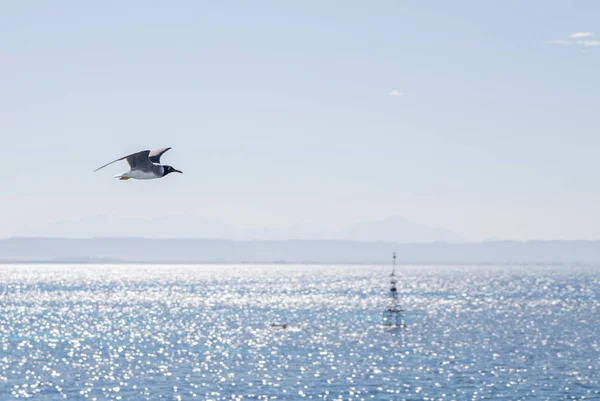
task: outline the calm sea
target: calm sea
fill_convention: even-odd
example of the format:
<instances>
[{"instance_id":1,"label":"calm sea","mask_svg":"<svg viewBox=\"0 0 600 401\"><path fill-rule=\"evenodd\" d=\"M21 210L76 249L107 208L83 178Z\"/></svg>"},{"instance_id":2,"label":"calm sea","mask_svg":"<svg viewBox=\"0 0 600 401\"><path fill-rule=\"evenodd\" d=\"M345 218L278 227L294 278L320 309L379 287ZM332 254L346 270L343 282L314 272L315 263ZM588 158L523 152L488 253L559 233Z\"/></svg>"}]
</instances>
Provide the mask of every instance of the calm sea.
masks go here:
<instances>
[{"instance_id":1,"label":"calm sea","mask_svg":"<svg viewBox=\"0 0 600 401\"><path fill-rule=\"evenodd\" d=\"M234 265L0 265L0 399L73 400L245 400L483 400L600 400L600 267L571 265L549 266L399 266L399 295L405 311L406 329L386 329L379 324L388 300L390 267L384 266ZM272 323L287 324L287 329L271 328Z\"/></svg>"}]
</instances>

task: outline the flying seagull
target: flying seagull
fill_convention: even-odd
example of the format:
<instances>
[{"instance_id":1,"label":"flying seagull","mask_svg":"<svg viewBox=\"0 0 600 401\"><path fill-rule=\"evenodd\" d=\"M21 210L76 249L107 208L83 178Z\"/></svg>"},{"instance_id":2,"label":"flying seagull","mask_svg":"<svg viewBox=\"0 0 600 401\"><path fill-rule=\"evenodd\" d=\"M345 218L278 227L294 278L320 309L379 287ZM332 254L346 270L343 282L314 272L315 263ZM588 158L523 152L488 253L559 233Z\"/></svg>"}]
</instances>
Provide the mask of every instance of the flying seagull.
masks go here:
<instances>
[{"instance_id":1,"label":"flying seagull","mask_svg":"<svg viewBox=\"0 0 600 401\"><path fill-rule=\"evenodd\" d=\"M109 165L122 160L126 160L130 167L131 170L113 177L122 180L127 180L131 178L136 179L154 179L163 177L173 172L182 173L181 171L177 170L170 166L160 164L160 157L171 148L167 147L151 151L147 150L141 151L118 159L111 162L100 167L93 172L95 172Z\"/></svg>"}]
</instances>

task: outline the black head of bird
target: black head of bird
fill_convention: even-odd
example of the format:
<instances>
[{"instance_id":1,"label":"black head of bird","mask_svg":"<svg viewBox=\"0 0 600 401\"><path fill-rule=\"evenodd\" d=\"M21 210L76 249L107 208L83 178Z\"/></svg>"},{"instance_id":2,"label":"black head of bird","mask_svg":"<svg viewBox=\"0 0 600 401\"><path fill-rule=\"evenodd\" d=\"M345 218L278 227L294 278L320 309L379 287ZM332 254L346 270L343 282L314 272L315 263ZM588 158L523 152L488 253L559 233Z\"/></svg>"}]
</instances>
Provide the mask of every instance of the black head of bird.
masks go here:
<instances>
[{"instance_id":1,"label":"black head of bird","mask_svg":"<svg viewBox=\"0 0 600 401\"><path fill-rule=\"evenodd\" d=\"M162 167L164 168L163 177L171 173L179 173L183 174L182 171L176 169L171 166L165 165Z\"/></svg>"}]
</instances>

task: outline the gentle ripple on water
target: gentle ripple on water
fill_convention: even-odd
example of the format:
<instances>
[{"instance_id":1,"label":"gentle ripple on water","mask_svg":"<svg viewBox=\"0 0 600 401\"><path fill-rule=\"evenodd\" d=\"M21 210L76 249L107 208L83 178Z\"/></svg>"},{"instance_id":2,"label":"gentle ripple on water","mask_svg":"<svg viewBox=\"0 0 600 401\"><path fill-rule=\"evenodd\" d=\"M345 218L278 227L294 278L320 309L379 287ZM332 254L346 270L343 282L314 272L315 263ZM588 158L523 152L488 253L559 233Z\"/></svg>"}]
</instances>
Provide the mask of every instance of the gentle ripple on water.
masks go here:
<instances>
[{"instance_id":1,"label":"gentle ripple on water","mask_svg":"<svg viewBox=\"0 0 600 401\"><path fill-rule=\"evenodd\" d=\"M165 399L239 400L244 399L279 400L319 399L324 400L517 400L600 399L600 267L590 266L403 266L399 287L407 325L406 330L391 330L380 327L381 313L387 304L388 266L211 265L0 265L0 399L154 400ZM288 323L287 330L270 330L272 322Z\"/></svg>"}]
</instances>

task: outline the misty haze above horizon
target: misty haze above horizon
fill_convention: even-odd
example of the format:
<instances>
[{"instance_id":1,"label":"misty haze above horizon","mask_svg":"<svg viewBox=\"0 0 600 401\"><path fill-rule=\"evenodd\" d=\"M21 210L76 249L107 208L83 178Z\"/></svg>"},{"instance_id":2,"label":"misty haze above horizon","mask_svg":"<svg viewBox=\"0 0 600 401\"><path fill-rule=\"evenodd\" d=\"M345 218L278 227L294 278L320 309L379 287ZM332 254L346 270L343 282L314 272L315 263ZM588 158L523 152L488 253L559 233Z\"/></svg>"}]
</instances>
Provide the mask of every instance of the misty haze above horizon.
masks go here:
<instances>
[{"instance_id":1,"label":"misty haze above horizon","mask_svg":"<svg viewBox=\"0 0 600 401\"><path fill-rule=\"evenodd\" d=\"M466 241L463 237L449 230L431 227L411 221L399 216L393 216L380 220L360 222L346 228L332 228L316 224L296 224L285 227L256 227L236 228L213 219L195 216L168 216L152 219L130 218L97 215L74 220L65 220L35 228L25 228L16 232L14 236L19 237L82 238L115 237L160 238L207 238L241 240L332 240L337 239L361 241L386 241L400 243L433 242L462 243Z\"/></svg>"}]
</instances>

